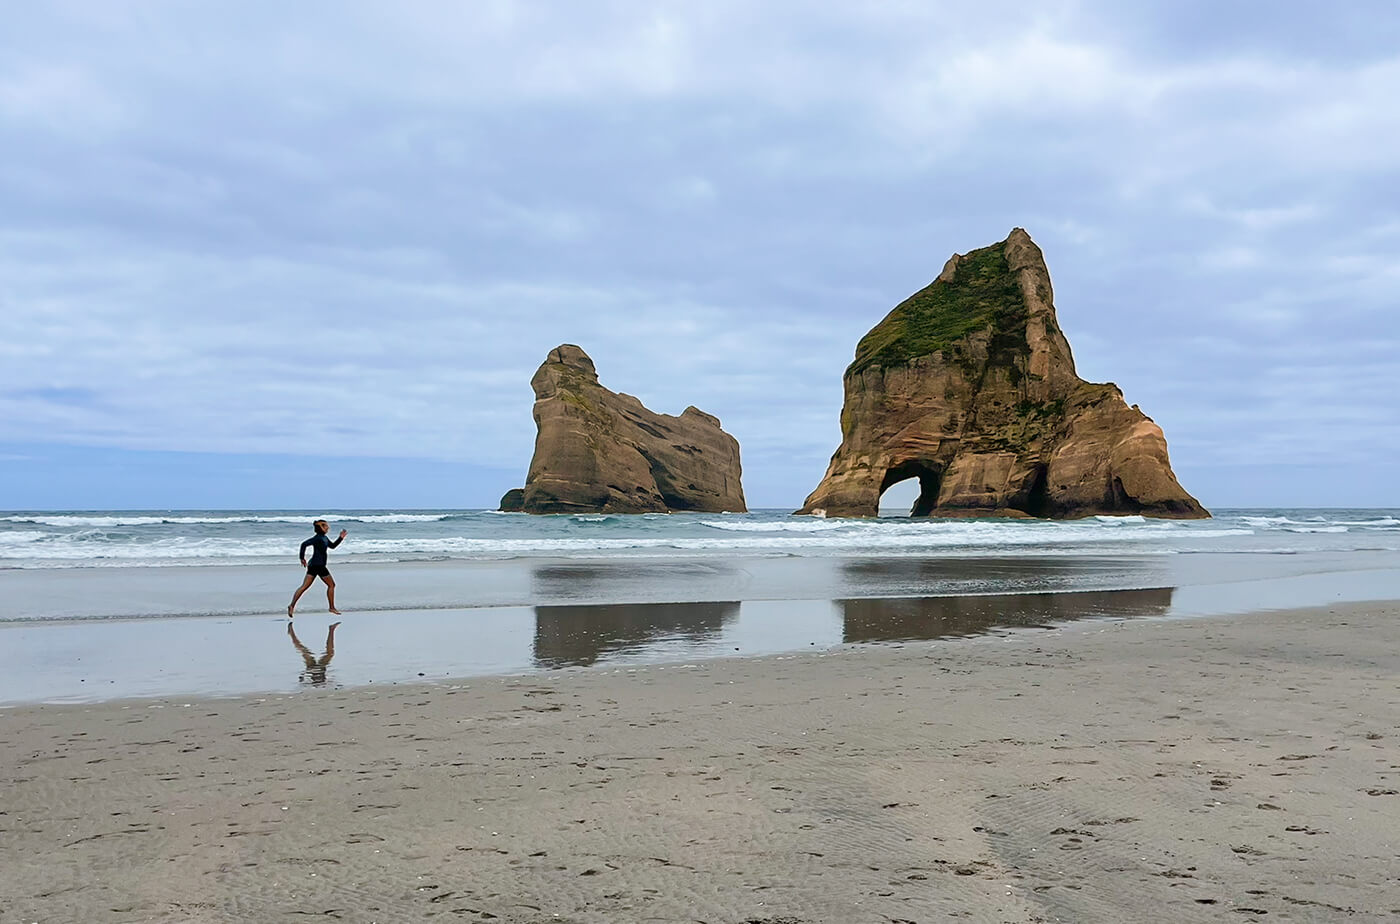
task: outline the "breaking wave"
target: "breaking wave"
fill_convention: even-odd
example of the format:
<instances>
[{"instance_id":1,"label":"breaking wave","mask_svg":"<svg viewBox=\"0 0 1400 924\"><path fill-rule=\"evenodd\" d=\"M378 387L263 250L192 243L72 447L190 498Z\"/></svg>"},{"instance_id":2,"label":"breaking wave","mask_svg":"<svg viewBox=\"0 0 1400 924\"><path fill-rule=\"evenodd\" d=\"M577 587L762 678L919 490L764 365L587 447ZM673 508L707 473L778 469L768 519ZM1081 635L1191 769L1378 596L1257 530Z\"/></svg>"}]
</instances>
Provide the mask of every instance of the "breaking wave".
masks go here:
<instances>
[{"instance_id":1,"label":"breaking wave","mask_svg":"<svg viewBox=\"0 0 1400 924\"><path fill-rule=\"evenodd\" d=\"M350 539L333 554L335 562L539 557L606 558L725 554L829 557L833 556L1142 555L1206 552L1319 551L1400 547L1400 510L1308 511L1242 511L1203 521L1160 520L1136 516L1102 516L1070 521L823 518L791 515L786 511L760 511L743 514L579 514L541 517L485 511L378 511L327 514L335 530L348 525ZM67 568L295 563L297 549L317 513L284 511L63 511L0 514L0 568Z\"/></svg>"}]
</instances>

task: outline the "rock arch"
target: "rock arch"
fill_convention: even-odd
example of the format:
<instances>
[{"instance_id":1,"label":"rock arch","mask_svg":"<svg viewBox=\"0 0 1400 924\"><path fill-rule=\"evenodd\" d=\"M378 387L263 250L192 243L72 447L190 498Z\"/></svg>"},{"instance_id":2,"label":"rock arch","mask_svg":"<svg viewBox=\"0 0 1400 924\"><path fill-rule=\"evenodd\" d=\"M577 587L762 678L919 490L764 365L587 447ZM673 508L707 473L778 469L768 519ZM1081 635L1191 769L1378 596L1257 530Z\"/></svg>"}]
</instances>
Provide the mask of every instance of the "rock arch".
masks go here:
<instances>
[{"instance_id":1,"label":"rock arch","mask_svg":"<svg viewBox=\"0 0 1400 924\"><path fill-rule=\"evenodd\" d=\"M943 466L937 463L923 460L910 460L887 467L878 494L883 495L890 487L910 479L917 479L919 483L919 493L909 512L910 517L928 517L936 505L943 474Z\"/></svg>"},{"instance_id":2,"label":"rock arch","mask_svg":"<svg viewBox=\"0 0 1400 924\"><path fill-rule=\"evenodd\" d=\"M1040 250L1023 229L1014 229L1006 240L950 259L934 282L899 304L861 340L844 377L843 438L824 477L797 513L877 517L880 494L891 485L917 475L923 486L913 515L1070 517L1129 513L1178 518L1209 517L1208 512L1180 486L1171 470L1163 431L1135 406L1129 407L1116 385L1088 383L1077 376L1070 347L1057 322L1050 279Z\"/></svg>"}]
</instances>

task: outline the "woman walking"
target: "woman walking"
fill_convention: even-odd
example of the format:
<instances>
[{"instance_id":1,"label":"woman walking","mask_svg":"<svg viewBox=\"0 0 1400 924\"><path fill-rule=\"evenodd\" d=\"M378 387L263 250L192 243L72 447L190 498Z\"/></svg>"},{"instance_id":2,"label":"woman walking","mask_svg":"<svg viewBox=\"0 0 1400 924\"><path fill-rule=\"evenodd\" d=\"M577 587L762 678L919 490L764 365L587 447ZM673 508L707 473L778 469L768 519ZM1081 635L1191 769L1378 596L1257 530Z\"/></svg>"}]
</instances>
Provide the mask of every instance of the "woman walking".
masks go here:
<instances>
[{"instance_id":1,"label":"woman walking","mask_svg":"<svg viewBox=\"0 0 1400 924\"><path fill-rule=\"evenodd\" d=\"M300 545L299 558L302 566L306 568L306 575L302 584L296 591L287 609L288 618L294 617L294 610L303 593L311 586L318 576L326 584L329 612L337 615L341 614L335 604L335 583L327 567L329 549L337 548L348 533L342 528L337 539L332 541L328 538L329 524L324 520L316 520L313 524L315 534ZM308 564L306 557L308 547L312 548L312 557Z\"/></svg>"}]
</instances>

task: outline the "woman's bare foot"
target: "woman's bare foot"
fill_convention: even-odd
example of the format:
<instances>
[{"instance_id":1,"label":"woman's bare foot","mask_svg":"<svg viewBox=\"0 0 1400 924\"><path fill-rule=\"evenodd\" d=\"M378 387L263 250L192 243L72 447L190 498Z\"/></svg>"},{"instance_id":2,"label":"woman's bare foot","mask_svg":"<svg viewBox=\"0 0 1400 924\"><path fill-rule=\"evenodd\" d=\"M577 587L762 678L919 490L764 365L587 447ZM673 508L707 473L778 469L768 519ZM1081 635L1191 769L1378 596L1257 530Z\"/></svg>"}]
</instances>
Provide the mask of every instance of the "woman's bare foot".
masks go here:
<instances>
[{"instance_id":1,"label":"woman's bare foot","mask_svg":"<svg viewBox=\"0 0 1400 924\"><path fill-rule=\"evenodd\" d=\"M289 619L294 617L294 605L289 605L287 609L287 615Z\"/></svg>"},{"instance_id":2,"label":"woman's bare foot","mask_svg":"<svg viewBox=\"0 0 1400 924\"><path fill-rule=\"evenodd\" d=\"M329 613L336 615L341 615L341 611L333 607L329 609Z\"/></svg>"}]
</instances>

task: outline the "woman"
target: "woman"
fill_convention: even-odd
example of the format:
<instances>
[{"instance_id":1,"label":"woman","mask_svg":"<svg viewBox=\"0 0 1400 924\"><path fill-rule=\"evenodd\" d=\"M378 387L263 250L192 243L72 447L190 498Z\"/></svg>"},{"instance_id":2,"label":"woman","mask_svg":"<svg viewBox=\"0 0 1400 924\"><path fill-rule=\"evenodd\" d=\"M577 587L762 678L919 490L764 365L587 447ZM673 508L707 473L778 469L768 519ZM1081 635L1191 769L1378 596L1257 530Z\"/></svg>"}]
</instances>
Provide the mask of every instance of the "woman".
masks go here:
<instances>
[{"instance_id":1,"label":"woman","mask_svg":"<svg viewBox=\"0 0 1400 924\"><path fill-rule=\"evenodd\" d=\"M336 548L347 535L347 531L342 528L337 539L332 541L327 538L329 523L324 520L317 520L312 524L316 534L302 543L299 549L299 558L302 565L307 569L305 578L301 586L296 591L287 609L288 618L293 618L295 606L304 592L320 577L327 586L327 596L330 613L340 615L340 611L335 607L335 583L327 567L328 549ZM312 556L309 565L306 559L307 547L312 547Z\"/></svg>"}]
</instances>

